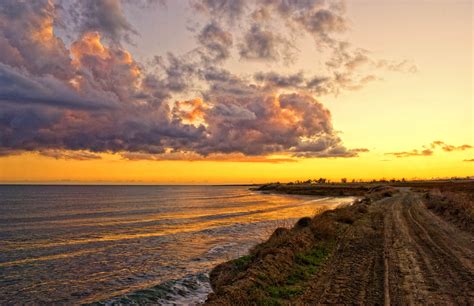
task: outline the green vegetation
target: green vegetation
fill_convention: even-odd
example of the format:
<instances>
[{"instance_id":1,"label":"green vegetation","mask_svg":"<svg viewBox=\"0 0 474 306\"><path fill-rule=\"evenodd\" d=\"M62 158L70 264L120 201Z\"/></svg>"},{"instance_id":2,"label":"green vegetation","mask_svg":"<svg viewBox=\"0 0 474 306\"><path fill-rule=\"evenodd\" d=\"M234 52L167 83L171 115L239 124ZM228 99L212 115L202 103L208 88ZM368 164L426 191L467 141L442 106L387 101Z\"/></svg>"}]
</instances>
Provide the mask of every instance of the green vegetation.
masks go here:
<instances>
[{"instance_id":1,"label":"green vegetation","mask_svg":"<svg viewBox=\"0 0 474 306\"><path fill-rule=\"evenodd\" d=\"M252 255L247 255L240 257L232 261L233 265L239 270L242 271L246 269L252 261L253 257Z\"/></svg>"},{"instance_id":2,"label":"green vegetation","mask_svg":"<svg viewBox=\"0 0 474 306\"><path fill-rule=\"evenodd\" d=\"M385 186L358 187L334 186L301 186L275 185L265 187L269 190L283 188L282 192L286 192L290 189L296 193L321 191L325 194L338 193L342 191L352 194L362 192L367 196L351 205L319 214L313 218L306 217L301 219L291 228L277 228L268 240L256 246L250 250L250 254L220 265L213 269L210 274L211 284L214 290L208 301L210 305L232 304L236 299L244 304L271 305L287 305L306 296L311 285L318 276L319 272L334 250L338 240L344 232L368 213L370 204L378 199L383 198L386 193L396 192L396 189Z\"/></svg>"},{"instance_id":3,"label":"green vegetation","mask_svg":"<svg viewBox=\"0 0 474 306\"><path fill-rule=\"evenodd\" d=\"M270 294L272 298L279 298L288 299L300 294L303 292L303 288L299 286L292 285L292 286L287 285L285 286L270 286L266 288L266 291Z\"/></svg>"},{"instance_id":4,"label":"green vegetation","mask_svg":"<svg viewBox=\"0 0 474 306\"><path fill-rule=\"evenodd\" d=\"M270 296L270 297L262 301L262 305L281 305L286 300L288 300L302 294L307 285L307 283L318 270L318 269L324 262L329 257L330 251L334 246L334 242L328 242L326 243L317 245L305 252L299 253L295 255L293 272L289 275L284 283L276 285L267 286L263 288L266 294Z\"/></svg>"}]
</instances>

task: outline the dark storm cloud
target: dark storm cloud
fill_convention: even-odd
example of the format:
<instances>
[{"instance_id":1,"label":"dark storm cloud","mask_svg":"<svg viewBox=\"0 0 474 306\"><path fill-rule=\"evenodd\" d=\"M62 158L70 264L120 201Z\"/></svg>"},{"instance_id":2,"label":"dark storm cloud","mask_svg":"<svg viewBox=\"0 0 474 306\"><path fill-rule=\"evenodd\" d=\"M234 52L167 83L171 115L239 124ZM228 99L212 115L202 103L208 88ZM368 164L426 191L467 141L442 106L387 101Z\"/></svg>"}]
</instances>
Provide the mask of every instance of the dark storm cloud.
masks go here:
<instances>
[{"instance_id":1,"label":"dark storm cloud","mask_svg":"<svg viewBox=\"0 0 474 306\"><path fill-rule=\"evenodd\" d=\"M72 76L71 69L71 62L68 51L61 39L57 38L53 33L53 28L55 13L55 8L49 1L11 1L7 0L1 2L0 9L0 46L1 62L7 65L28 70L33 73L40 75L50 74L59 79L65 79Z\"/></svg>"},{"instance_id":2,"label":"dark storm cloud","mask_svg":"<svg viewBox=\"0 0 474 306\"><path fill-rule=\"evenodd\" d=\"M141 151L157 154L164 152L166 147L185 147L203 137L203 128L189 125L170 117L169 107L161 102L169 98L171 92L183 90L186 86L186 77L191 73L192 67L187 66L173 56L169 56L162 77L145 74L127 51L114 44L110 46L104 45L99 32L85 32L71 44L70 49L66 49L63 43L52 31L56 16L55 7L48 2L9 2L1 8L2 17L0 24L1 50L7 50L12 56L0 57L0 145L3 152L66 150L85 150L95 152ZM116 5L105 1L102 5ZM120 32L109 32L107 36ZM113 10L109 13L119 14Z\"/></svg>"},{"instance_id":3,"label":"dark storm cloud","mask_svg":"<svg viewBox=\"0 0 474 306\"><path fill-rule=\"evenodd\" d=\"M342 145L342 141L337 137L332 127L330 112L320 103L312 97L302 94L275 94L270 89L251 85L235 77L223 80L220 78L212 84L210 89L205 95L209 104L214 106L203 115L208 125L206 129L208 136L194 146L194 151L204 155L215 153L243 153L247 155L266 155L281 152L290 152L294 156L308 154L316 149L308 144L319 142L317 150L320 154L313 157L356 156L358 152L351 152ZM326 139L332 141L322 141Z\"/></svg>"},{"instance_id":4,"label":"dark storm cloud","mask_svg":"<svg viewBox=\"0 0 474 306\"><path fill-rule=\"evenodd\" d=\"M79 93L59 80L50 75L40 76L34 76L23 70L20 70L4 64L0 63L0 105L7 103L18 105L41 105L41 104L63 108L90 109L105 109L115 107L117 102L115 96L106 92L99 92L92 89L84 94Z\"/></svg>"},{"instance_id":5,"label":"dark storm cloud","mask_svg":"<svg viewBox=\"0 0 474 306\"><path fill-rule=\"evenodd\" d=\"M77 159L94 159L102 152L117 152L131 159L147 158L155 160L172 159L224 159L228 157L246 161L265 161L267 156L275 153L298 157L354 157L363 149L346 149L333 128L331 114L317 99L302 92L310 89L314 92L333 91L336 86L351 88L346 79L335 74L324 78L306 80L301 72L285 75L274 72L259 72L251 79L236 75L216 65L228 59L236 45L242 58L256 60L277 60L285 56L283 49L291 47L283 34L272 31L268 25L251 23L248 31L236 43L229 29L246 16L248 9L244 1L195 1L193 6L211 17L196 37L201 49L181 55L172 52L156 58L152 67L143 67L122 46L136 32L126 18L120 1L99 1L85 0L62 4L61 9L46 1L5 1L0 9L0 154L6 155L26 151L35 151L54 158ZM341 9L321 1L262 1L254 4L279 15L283 23L299 27L319 38L344 29L338 18ZM70 35L71 42L66 46L54 31L54 25L65 24L64 29L76 29ZM347 70L355 70L362 59L345 60ZM295 92L283 94L277 92L281 87ZM259 18L263 19L273 16L262 12ZM192 97L176 101L176 97L185 95ZM73 9L66 15L66 8ZM334 11L332 15L323 10Z\"/></svg>"}]
</instances>

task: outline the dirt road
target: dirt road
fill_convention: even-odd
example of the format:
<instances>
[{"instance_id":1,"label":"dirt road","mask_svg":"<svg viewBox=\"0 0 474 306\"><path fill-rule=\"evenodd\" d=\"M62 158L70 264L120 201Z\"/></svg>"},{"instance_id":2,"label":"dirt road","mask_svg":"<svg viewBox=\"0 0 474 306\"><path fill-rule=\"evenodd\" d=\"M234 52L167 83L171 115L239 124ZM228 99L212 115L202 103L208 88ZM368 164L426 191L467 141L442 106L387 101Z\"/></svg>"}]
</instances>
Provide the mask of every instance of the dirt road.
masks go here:
<instances>
[{"instance_id":1,"label":"dirt road","mask_svg":"<svg viewBox=\"0 0 474 306\"><path fill-rule=\"evenodd\" d=\"M474 305L474 237L466 232L461 231L454 225L442 219L427 209L417 194L403 189L400 193L372 204L367 215L357 221L339 242L335 252L324 267L314 276L314 280L295 304L335 303L378 304L451 304Z\"/></svg>"}]
</instances>

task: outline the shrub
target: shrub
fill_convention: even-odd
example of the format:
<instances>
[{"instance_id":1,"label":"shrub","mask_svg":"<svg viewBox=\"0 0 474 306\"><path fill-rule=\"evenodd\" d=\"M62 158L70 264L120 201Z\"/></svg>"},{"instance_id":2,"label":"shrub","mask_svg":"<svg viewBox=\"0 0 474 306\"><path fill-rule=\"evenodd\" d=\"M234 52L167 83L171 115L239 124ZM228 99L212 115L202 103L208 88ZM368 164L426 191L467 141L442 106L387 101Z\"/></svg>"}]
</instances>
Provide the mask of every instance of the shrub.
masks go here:
<instances>
[{"instance_id":1,"label":"shrub","mask_svg":"<svg viewBox=\"0 0 474 306\"><path fill-rule=\"evenodd\" d=\"M312 219L309 217L304 217L300 219L299 219L296 224L296 227L307 227L311 225Z\"/></svg>"},{"instance_id":2,"label":"shrub","mask_svg":"<svg viewBox=\"0 0 474 306\"><path fill-rule=\"evenodd\" d=\"M441 191L437 189L434 189L424 195L424 200L426 207L447 220L455 224L462 229L472 233L474 232L474 197L472 194L461 192Z\"/></svg>"}]
</instances>

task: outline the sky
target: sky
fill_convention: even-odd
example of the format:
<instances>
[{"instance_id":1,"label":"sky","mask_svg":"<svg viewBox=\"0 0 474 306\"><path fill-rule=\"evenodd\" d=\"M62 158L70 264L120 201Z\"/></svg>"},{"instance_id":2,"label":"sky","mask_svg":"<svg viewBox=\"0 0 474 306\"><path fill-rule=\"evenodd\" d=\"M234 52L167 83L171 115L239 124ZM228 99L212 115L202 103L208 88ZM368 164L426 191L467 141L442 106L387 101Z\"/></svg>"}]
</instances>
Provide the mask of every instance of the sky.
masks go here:
<instances>
[{"instance_id":1,"label":"sky","mask_svg":"<svg viewBox=\"0 0 474 306\"><path fill-rule=\"evenodd\" d=\"M271 181L288 181L324 177L336 181L342 178L352 179L465 177L474 175L472 74L473 68L472 1L334 0L226 0L128 1L124 0L28 1L7 1L0 4L0 183L84 183L193 184L259 183Z\"/></svg>"}]
</instances>

